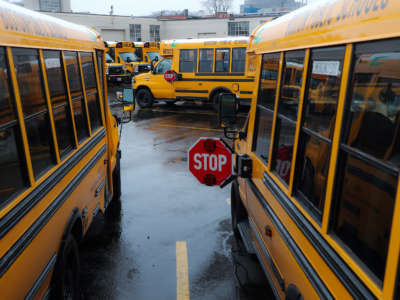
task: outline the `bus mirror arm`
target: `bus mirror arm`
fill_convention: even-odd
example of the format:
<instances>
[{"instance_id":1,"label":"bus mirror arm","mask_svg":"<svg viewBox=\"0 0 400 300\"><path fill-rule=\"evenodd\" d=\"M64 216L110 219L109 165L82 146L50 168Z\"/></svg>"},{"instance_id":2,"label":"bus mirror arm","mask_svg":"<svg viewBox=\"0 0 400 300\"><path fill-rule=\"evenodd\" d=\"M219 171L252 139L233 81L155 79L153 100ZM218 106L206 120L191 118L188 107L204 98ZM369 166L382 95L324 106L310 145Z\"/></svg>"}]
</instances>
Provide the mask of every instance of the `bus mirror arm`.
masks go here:
<instances>
[{"instance_id":1,"label":"bus mirror arm","mask_svg":"<svg viewBox=\"0 0 400 300\"><path fill-rule=\"evenodd\" d=\"M223 188L234 180L239 177L244 178L250 178L252 174L252 161L249 155L245 154L241 155L237 154L236 157L236 164L235 173L233 174L224 181L220 186L220 188Z\"/></svg>"}]
</instances>

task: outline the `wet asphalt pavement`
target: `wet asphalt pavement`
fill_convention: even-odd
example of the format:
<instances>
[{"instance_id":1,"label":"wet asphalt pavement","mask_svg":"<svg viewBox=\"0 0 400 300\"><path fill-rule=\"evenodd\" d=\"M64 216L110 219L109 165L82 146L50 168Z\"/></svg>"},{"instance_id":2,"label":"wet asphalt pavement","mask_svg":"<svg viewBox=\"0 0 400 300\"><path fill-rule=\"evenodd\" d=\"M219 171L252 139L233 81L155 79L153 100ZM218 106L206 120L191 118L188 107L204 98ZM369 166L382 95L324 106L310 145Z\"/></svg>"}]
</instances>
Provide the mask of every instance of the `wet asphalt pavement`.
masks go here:
<instances>
[{"instance_id":1,"label":"wet asphalt pavement","mask_svg":"<svg viewBox=\"0 0 400 300\"><path fill-rule=\"evenodd\" d=\"M177 300L200 299L270 299L266 281L257 263L253 258L243 257L232 235L230 219L230 186L223 188L201 186L189 172L187 164L187 149L200 137L222 137L223 133L217 125L216 115L211 108L192 103L178 103L170 108L163 104L158 104L149 109L137 108L133 115L133 121L122 126L120 147L122 152L121 167L122 191L121 202L115 202L106 216L98 216L81 248L81 277L82 299L113 299L162 300L177 299L177 290L182 283L177 280L177 260L185 260L177 252L177 242L183 242L187 249L189 296ZM121 108L118 104L111 102L112 110L118 113ZM110 89L109 96L112 100L115 89ZM246 113L242 113L242 122Z\"/></svg>"}]
</instances>

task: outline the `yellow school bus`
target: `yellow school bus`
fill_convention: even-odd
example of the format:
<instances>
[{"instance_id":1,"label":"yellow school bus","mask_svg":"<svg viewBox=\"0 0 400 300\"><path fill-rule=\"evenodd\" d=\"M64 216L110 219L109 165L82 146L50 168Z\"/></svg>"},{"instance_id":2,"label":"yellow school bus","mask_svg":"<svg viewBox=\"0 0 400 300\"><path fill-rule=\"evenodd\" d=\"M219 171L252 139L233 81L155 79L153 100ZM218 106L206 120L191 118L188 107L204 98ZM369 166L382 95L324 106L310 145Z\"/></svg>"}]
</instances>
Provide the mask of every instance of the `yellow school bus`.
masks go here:
<instances>
[{"instance_id":1,"label":"yellow school bus","mask_svg":"<svg viewBox=\"0 0 400 300\"><path fill-rule=\"evenodd\" d=\"M147 73L151 68L149 67L160 59L160 42L149 41L151 42L134 42L135 50L135 55L140 59L136 62L131 64L133 72L132 70L134 76L143 73Z\"/></svg>"},{"instance_id":2,"label":"yellow school bus","mask_svg":"<svg viewBox=\"0 0 400 300\"><path fill-rule=\"evenodd\" d=\"M105 44L108 49L108 52L113 61L109 63L107 68L108 78L107 76L109 82L120 82L131 83L132 77L143 72L147 72L151 69L150 66L154 61L158 61L159 57L159 49L160 47L158 42L127 42L123 41L121 42L106 42Z\"/></svg>"},{"instance_id":3,"label":"yellow school bus","mask_svg":"<svg viewBox=\"0 0 400 300\"><path fill-rule=\"evenodd\" d=\"M120 159L118 126L108 107L105 71L105 49L102 39L97 33L86 28L16 6L1 1L0 10L2 21L0 28L1 41L0 50L0 275L0 299L80 299L79 284L79 257L78 244L85 235L96 214L102 213L120 196Z\"/></svg>"},{"instance_id":4,"label":"yellow school bus","mask_svg":"<svg viewBox=\"0 0 400 300\"><path fill-rule=\"evenodd\" d=\"M277 299L400 299L400 177L400 2L389 0L333 0L309 5L261 26L251 35L248 50L257 56L257 79L246 128L241 132L236 129L235 151L237 176L232 185L231 196L232 225L236 237L244 249L258 257ZM235 119L223 114L238 104L235 96L227 94L221 100L221 124L229 127L231 136Z\"/></svg>"},{"instance_id":5,"label":"yellow school bus","mask_svg":"<svg viewBox=\"0 0 400 300\"><path fill-rule=\"evenodd\" d=\"M134 80L135 99L141 107L150 107L155 101L163 100L170 104L178 100L199 100L212 103L217 106L218 95L223 92L231 92L236 94L242 105L249 105L253 91L255 78L253 72L246 72L246 66L252 70L253 64L248 63L249 59L246 53L249 39L245 37L232 37L228 38L196 39L168 40L162 41L160 47L163 58L151 72L136 76ZM173 81L166 81L163 74L168 70L173 70L177 78Z\"/></svg>"},{"instance_id":6,"label":"yellow school bus","mask_svg":"<svg viewBox=\"0 0 400 300\"><path fill-rule=\"evenodd\" d=\"M116 42L108 42L110 41L104 42L106 52L106 74L107 82L111 84L118 83L131 83L132 79L132 73L128 70L126 65L124 61L121 62L121 59L118 54L118 51L116 51ZM131 53L130 51L126 53ZM131 49L128 50L132 51Z\"/></svg>"}]
</instances>

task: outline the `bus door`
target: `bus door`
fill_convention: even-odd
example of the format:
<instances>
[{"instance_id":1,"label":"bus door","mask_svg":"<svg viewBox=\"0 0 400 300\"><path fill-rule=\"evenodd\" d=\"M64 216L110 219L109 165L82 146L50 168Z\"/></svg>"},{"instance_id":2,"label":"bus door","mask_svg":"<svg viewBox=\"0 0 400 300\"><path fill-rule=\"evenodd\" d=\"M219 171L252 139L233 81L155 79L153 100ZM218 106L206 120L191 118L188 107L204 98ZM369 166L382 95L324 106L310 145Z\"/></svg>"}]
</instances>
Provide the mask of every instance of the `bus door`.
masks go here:
<instances>
[{"instance_id":1,"label":"bus door","mask_svg":"<svg viewBox=\"0 0 400 300\"><path fill-rule=\"evenodd\" d=\"M174 88L173 83L167 82L164 78L164 74L166 71L171 69L172 59L167 58L160 61L155 67L153 71L153 76L147 76L145 80L151 81L151 90L154 97L159 98L175 98L174 92Z\"/></svg>"}]
</instances>

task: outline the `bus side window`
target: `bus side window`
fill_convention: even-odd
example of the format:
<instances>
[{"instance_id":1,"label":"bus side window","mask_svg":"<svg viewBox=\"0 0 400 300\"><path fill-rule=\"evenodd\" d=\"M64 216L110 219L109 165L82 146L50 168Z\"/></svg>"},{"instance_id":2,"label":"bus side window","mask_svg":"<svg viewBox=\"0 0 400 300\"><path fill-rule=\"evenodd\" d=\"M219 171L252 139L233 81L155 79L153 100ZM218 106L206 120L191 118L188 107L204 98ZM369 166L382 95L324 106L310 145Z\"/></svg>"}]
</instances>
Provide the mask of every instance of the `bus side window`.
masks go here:
<instances>
[{"instance_id":1,"label":"bus side window","mask_svg":"<svg viewBox=\"0 0 400 300\"><path fill-rule=\"evenodd\" d=\"M215 72L221 72L228 73L230 70L230 49L228 48L224 48L222 49L216 49L215 52Z\"/></svg>"},{"instance_id":2,"label":"bus side window","mask_svg":"<svg viewBox=\"0 0 400 300\"><path fill-rule=\"evenodd\" d=\"M232 72L235 73L241 73L245 72L245 68L246 52L246 48L233 48L232 51Z\"/></svg>"},{"instance_id":3,"label":"bus side window","mask_svg":"<svg viewBox=\"0 0 400 300\"><path fill-rule=\"evenodd\" d=\"M333 226L333 233L347 246L345 249L358 257L360 262L370 269L377 279L382 281L384 277L390 237L400 164L400 124L398 99L400 95L400 39L375 42L355 44L352 80L346 105L344 130L339 150L338 174L336 174L335 211Z\"/></svg>"},{"instance_id":4,"label":"bus side window","mask_svg":"<svg viewBox=\"0 0 400 300\"><path fill-rule=\"evenodd\" d=\"M50 123L49 114L44 94L41 70L39 62L39 50L18 48L13 48L12 50L22 107L28 139L29 147L35 179L37 179L47 170L51 167L56 164L53 145Z\"/></svg>"},{"instance_id":5,"label":"bus side window","mask_svg":"<svg viewBox=\"0 0 400 300\"><path fill-rule=\"evenodd\" d=\"M253 150L266 164L268 161L271 138L272 126L276 92L279 67L280 53L276 53L272 54L264 54L261 69L259 89L259 93L257 101L257 105L254 135Z\"/></svg>"},{"instance_id":6,"label":"bus side window","mask_svg":"<svg viewBox=\"0 0 400 300\"><path fill-rule=\"evenodd\" d=\"M193 49L194 50L180 50L179 65L179 72L186 73L192 73L196 71L197 69L196 64L197 66L197 50Z\"/></svg>"},{"instance_id":7,"label":"bus side window","mask_svg":"<svg viewBox=\"0 0 400 300\"><path fill-rule=\"evenodd\" d=\"M310 69L307 81L307 90L303 106L304 114L300 135L298 158L296 170L295 193L297 197L320 222L321 222L324 203L326 184L328 173L329 159L336 114L340 83L344 57L345 47L333 47L311 50Z\"/></svg>"},{"instance_id":8,"label":"bus side window","mask_svg":"<svg viewBox=\"0 0 400 300\"><path fill-rule=\"evenodd\" d=\"M199 52L199 72L203 73L211 73L213 70L213 62L214 50L212 49L200 49Z\"/></svg>"},{"instance_id":9,"label":"bus side window","mask_svg":"<svg viewBox=\"0 0 400 300\"><path fill-rule=\"evenodd\" d=\"M4 47L0 47L0 106L1 110L0 119L0 175L1 179L0 184L0 208L6 204L6 201L16 196L28 187L28 178L25 177L27 173L24 155L22 147L22 142L20 130L16 116L13 100L7 63L6 54Z\"/></svg>"},{"instance_id":10,"label":"bus side window","mask_svg":"<svg viewBox=\"0 0 400 300\"><path fill-rule=\"evenodd\" d=\"M79 143L80 143L89 137L89 132L86 111L84 100L82 92L82 86L80 78L80 74L78 62L77 52L65 51L64 55L67 68L68 79L72 101L73 110L78 139Z\"/></svg>"},{"instance_id":11,"label":"bus side window","mask_svg":"<svg viewBox=\"0 0 400 300\"><path fill-rule=\"evenodd\" d=\"M99 96L97 88L95 73L96 71L94 67L93 58L92 53L88 52L81 52L80 55L81 55L82 69L84 80L86 92L87 101L89 113L91 127L93 132L98 128L102 126L101 109L100 107Z\"/></svg>"},{"instance_id":12,"label":"bus side window","mask_svg":"<svg viewBox=\"0 0 400 300\"><path fill-rule=\"evenodd\" d=\"M99 78L103 102L105 104L104 84L104 80L103 61L103 51L97 50L96 51L97 63Z\"/></svg>"},{"instance_id":13,"label":"bus side window","mask_svg":"<svg viewBox=\"0 0 400 300\"><path fill-rule=\"evenodd\" d=\"M272 169L284 183L288 185L290 174L295 134L302 81L302 76L304 68L304 64L305 50L301 50L297 51L285 52L282 81L278 105L278 111L276 123L276 127L274 141L274 148L272 160Z\"/></svg>"},{"instance_id":14,"label":"bus side window","mask_svg":"<svg viewBox=\"0 0 400 300\"><path fill-rule=\"evenodd\" d=\"M53 112L60 157L63 158L74 149L74 143L73 127L68 102L63 68L62 67L61 51L43 51L48 83Z\"/></svg>"}]
</instances>

